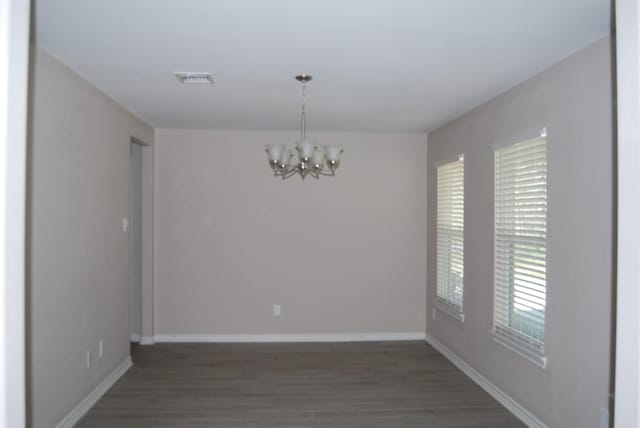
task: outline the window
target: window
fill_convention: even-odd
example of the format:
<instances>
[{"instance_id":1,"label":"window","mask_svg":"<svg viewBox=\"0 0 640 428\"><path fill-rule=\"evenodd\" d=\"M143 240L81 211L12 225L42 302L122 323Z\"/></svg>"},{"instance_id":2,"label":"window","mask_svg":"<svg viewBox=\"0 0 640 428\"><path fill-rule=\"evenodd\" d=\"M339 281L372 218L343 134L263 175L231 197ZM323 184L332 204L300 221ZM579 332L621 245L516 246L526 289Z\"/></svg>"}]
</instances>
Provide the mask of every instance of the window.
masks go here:
<instances>
[{"instance_id":1,"label":"window","mask_svg":"<svg viewBox=\"0 0 640 428\"><path fill-rule=\"evenodd\" d=\"M497 341L544 367L546 363L544 351L546 291L547 186L547 161L546 136L515 144L495 151L495 223L494 274L494 337Z\"/></svg>"},{"instance_id":2,"label":"window","mask_svg":"<svg viewBox=\"0 0 640 428\"><path fill-rule=\"evenodd\" d=\"M437 302L435 306L464 321L463 308L464 246L464 160L462 154L458 160L437 167Z\"/></svg>"}]
</instances>

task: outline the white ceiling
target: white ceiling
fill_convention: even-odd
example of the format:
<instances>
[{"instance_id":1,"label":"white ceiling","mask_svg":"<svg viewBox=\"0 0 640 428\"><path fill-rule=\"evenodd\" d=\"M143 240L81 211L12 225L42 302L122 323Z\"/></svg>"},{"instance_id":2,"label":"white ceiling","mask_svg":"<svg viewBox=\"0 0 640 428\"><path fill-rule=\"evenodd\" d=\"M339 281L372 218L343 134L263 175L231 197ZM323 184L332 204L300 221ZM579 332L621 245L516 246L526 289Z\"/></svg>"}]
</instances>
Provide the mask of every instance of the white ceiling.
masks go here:
<instances>
[{"instance_id":1,"label":"white ceiling","mask_svg":"<svg viewBox=\"0 0 640 428\"><path fill-rule=\"evenodd\" d=\"M299 125L300 85L293 77L300 73L313 74L314 80L307 86L308 130L395 131L426 131L443 124L553 64L577 50L611 33L610 0L327 0L323 1L257 0L35 0L36 42L153 127L236 129L297 129ZM173 75L174 71L210 71L216 83L212 86L180 85Z\"/></svg>"}]
</instances>

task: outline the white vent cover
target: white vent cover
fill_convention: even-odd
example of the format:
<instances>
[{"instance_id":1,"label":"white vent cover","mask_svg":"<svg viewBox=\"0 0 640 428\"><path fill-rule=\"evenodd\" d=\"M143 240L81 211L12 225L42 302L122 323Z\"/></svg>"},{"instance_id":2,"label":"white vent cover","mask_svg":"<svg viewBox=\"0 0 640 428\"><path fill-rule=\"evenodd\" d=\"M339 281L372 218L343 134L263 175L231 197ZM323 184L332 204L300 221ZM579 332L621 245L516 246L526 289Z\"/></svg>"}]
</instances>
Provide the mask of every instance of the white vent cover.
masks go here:
<instances>
[{"instance_id":1,"label":"white vent cover","mask_svg":"<svg viewBox=\"0 0 640 428\"><path fill-rule=\"evenodd\" d=\"M179 81L184 84L213 84L213 81L209 72L175 72L174 74Z\"/></svg>"}]
</instances>

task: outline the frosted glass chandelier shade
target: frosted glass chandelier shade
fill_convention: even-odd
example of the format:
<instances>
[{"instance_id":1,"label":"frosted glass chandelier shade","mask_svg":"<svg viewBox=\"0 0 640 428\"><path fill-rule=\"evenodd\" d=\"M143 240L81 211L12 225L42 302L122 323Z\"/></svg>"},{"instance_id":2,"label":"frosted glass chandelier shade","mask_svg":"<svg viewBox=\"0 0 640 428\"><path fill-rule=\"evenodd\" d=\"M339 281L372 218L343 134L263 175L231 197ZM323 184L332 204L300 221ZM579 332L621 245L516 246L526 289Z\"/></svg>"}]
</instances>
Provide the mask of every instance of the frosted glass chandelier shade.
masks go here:
<instances>
[{"instance_id":1,"label":"frosted glass chandelier shade","mask_svg":"<svg viewBox=\"0 0 640 428\"><path fill-rule=\"evenodd\" d=\"M298 141L296 144L296 149L298 153L300 159L305 159L308 161L311 157L314 151L315 147L313 142L307 141Z\"/></svg>"},{"instance_id":2,"label":"frosted glass chandelier shade","mask_svg":"<svg viewBox=\"0 0 640 428\"><path fill-rule=\"evenodd\" d=\"M295 144L295 148L298 154L298 164L291 166L294 151L283 144L268 144L264 147L268 157L269 164L273 171L275 176L285 179L298 174L304 179L308 174L317 179L321 175L330 176L334 176L336 168L339 166L341 155L343 151L340 146L332 145L326 145L322 147L317 146L314 142L306 139L306 99L305 95L306 83L312 79L310 75L303 74L295 77L303 84L302 91L301 125L300 138ZM325 165L329 170L325 170Z\"/></svg>"},{"instance_id":3,"label":"frosted glass chandelier shade","mask_svg":"<svg viewBox=\"0 0 640 428\"><path fill-rule=\"evenodd\" d=\"M286 145L282 144L269 144L265 146L269 161L271 162L276 161L278 161L282 159L283 153L286 147Z\"/></svg>"},{"instance_id":4,"label":"frosted glass chandelier shade","mask_svg":"<svg viewBox=\"0 0 640 428\"><path fill-rule=\"evenodd\" d=\"M324 165L325 159L325 153L324 149L317 147L315 147L311 159L312 166L318 168L316 167Z\"/></svg>"},{"instance_id":5,"label":"frosted glass chandelier shade","mask_svg":"<svg viewBox=\"0 0 640 428\"><path fill-rule=\"evenodd\" d=\"M339 162L340 160L341 155L342 151L341 147L333 145L326 145L324 147L327 159L327 160L332 161Z\"/></svg>"},{"instance_id":6,"label":"frosted glass chandelier shade","mask_svg":"<svg viewBox=\"0 0 640 428\"><path fill-rule=\"evenodd\" d=\"M293 156L293 151L289 148L285 148L282 153L280 161L279 168L284 169L286 169L290 167L292 158Z\"/></svg>"}]
</instances>

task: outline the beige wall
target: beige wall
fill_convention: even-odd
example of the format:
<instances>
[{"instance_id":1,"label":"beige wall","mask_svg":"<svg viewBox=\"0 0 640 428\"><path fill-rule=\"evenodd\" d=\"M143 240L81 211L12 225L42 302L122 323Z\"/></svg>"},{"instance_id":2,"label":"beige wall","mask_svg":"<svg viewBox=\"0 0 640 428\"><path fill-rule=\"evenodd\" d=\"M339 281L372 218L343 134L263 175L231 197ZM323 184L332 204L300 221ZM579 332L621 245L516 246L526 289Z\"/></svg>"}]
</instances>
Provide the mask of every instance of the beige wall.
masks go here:
<instances>
[{"instance_id":1,"label":"beige wall","mask_svg":"<svg viewBox=\"0 0 640 428\"><path fill-rule=\"evenodd\" d=\"M600 427L600 408L608 406L612 285L613 175L612 108L612 54L609 39L605 39L577 53L555 66L456 120L429 134L428 315L427 332L452 350L461 358L540 419L551 427ZM548 368L543 370L492 341L489 331L492 325L493 205L493 146L534 137L542 126L548 127L548 223L547 332L545 340ZM465 154L465 322L461 323L437 311L436 320L430 319L435 297L435 217L435 163L460 153Z\"/></svg>"},{"instance_id":2,"label":"beige wall","mask_svg":"<svg viewBox=\"0 0 640 428\"><path fill-rule=\"evenodd\" d=\"M31 100L32 110L29 147L30 177L29 201L30 205L28 253L30 262L28 291L30 296L30 362L32 426L36 428L54 426L129 355L128 292L128 234L122 231L122 219L129 214L129 144L132 136L150 144L153 139L153 130L134 117L45 52L35 49ZM88 370L85 365L85 352L89 348L94 356L93 366ZM104 358L98 359L98 342L104 340Z\"/></svg>"},{"instance_id":3,"label":"beige wall","mask_svg":"<svg viewBox=\"0 0 640 428\"><path fill-rule=\"evenodd\" d=\"M342 164L335 178L307 179L303 182L297 177L284 181L274 178L267 164L264 143L294 143L297 132L249 131L211 131L162 129L156 131L155 160L155 284L155 334L286 334L424 332L426 267L426 134L312 133L320 144L342 144L345 151ZM282 304L282 316L272 317L272 305Z\"/></svg>"}]
</instances>

